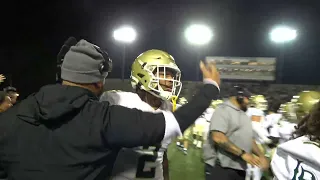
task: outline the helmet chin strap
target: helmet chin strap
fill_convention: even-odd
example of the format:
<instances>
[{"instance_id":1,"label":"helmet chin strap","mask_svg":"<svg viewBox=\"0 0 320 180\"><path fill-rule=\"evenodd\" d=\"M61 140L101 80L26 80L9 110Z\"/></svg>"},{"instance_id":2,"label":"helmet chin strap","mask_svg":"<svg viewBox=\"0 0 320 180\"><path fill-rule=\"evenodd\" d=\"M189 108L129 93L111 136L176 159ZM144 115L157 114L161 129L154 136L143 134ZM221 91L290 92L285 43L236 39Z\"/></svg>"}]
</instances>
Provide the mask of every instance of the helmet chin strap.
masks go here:
<instances>
[{"instance_id":1,"label":"helmet chin strap","mask_svg":"<svg viewBox=\"0 0 320 180\"><path fill-rule=\"evenodd\" d=\"M171 101L173 106L172 109L173 107L172 111L174 112L176 109L176 102L178 98L177 96L172 96Z\"/></svg>"}]
</instances>

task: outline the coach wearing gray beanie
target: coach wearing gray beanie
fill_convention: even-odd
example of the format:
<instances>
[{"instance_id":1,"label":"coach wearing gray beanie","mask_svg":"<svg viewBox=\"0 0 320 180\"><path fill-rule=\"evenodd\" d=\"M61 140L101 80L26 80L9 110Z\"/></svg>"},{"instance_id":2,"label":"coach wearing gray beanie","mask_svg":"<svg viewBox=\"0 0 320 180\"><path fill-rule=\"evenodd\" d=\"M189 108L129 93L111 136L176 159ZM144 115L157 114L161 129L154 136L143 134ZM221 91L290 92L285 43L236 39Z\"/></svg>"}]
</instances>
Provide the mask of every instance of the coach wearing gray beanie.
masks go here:
<instances>
[{"instance_id":1,"label":"coach wearing gray beanie","mask_svg":"<svg viewBox=\"0 0 320 180\"><path fill-rule=\"evenodd\" d=\"M90 43L85 40L81 40L74 46L72 46L65 56L61 69L61 75L62 79L68 81L76 83L83 83L87 84L92 83L103 82L109 73L100 73L99 69L101 64L105 61L101 53L98 52L93 44Z\"/></svg>"},{"instance_id":2,"label":"coach wearing gray beanie","mask_svg":"<svg viewBox=\"0 0 320 180\"><path fill-rule=\"evenodd\" d=\"M208 107L212 99L216 98L219 93L217 82L221 82L214 66L207 67L205 77L207 77L206 85L202 86L192 100L187 105L180 107L176 112L166 112L152 113L109 104L109 102L100 102L98 97L103 90L104 81L110 71L111 63L107 54L98 47L84 40L69 45L66 49L61 70L62 83L43 86L40 90L6 111L0 114L0 178L16 179L49 180L73 180L77 179L94 180L103 180L110 179L115 161L121 148L131 148L141 146L152 146L160 143L164 140L177 137L186 129L182 127L189 127ZM7 177L1 176L2 171Z\"/></svg>"}]
</instances>

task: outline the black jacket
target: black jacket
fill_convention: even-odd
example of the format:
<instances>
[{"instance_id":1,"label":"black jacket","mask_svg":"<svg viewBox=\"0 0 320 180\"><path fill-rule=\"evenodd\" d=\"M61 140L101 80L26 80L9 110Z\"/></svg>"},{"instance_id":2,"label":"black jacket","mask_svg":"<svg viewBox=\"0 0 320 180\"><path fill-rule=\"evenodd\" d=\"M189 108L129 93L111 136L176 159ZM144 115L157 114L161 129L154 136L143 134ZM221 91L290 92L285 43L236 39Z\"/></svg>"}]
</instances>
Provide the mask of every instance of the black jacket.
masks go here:
<instances>
[{"instance_id":1,"label":"black jacket","mask_svg":"<svg viewBox=\"0 0 320 180\"><path fill-rule=\"evenodd\" d=\"M55 180L94 179L105 179L110 176L115 159L120 148L125 147L149 146L161 142L164 136L166 126L163 113L155 114L118 106L109 106L109 102L99 102L97 97L88 90L77 87L66 86L57 84L45 86L38 92L0 115L0 168L3 168L9 179ZM209 106L211 99L217 97L218 93L218 89L212 85L204 85L200 91L195 97L192 105L187 105L180 108L174 114L179 124L182 132Z\"/></svg>"}]
</instances>

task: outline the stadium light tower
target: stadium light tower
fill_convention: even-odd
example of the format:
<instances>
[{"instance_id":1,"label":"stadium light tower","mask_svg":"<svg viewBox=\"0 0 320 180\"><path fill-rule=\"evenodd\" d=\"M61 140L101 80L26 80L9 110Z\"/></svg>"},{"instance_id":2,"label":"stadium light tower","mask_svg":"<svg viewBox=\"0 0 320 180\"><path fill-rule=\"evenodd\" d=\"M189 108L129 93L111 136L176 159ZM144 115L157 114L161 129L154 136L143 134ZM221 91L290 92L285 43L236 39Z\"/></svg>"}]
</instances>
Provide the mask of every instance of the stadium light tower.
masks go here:
<instances>
[{"instance_id":1,"label":"stadium light tower","mask_svg":"<svg viewBox=\"0 0 320 180\"><path fill-rule=\"evenodd\" d=\"M200 45L204 45L210 42L213 36L213 34L211 30L208 26L200 24L192 24L194 25L190 25L185 31L185 36L189 43L195 45L199 46Z\"/></svg>"},{"instance_id":2,"label":"stadium light tower","mask_svg":"<svg viewBox=\"0 0 320 180\"><path fill-rule=\"evenodd\" d=\"M209 26L201 24L193 24L186 28L185 33L184 32L185 37L189 43L195 46L202 46L208 44L211 40L213 36L212 30L211 30ZM197 63L196 65L196 80L198 80L199 74L199 68ZM200 58L200 52L198 49L197 54L197 60L201 59Z\"/></svg>"},{"instance_id":3,"label":"stadium light tower","mask_svg":"<svg viewBox=\"0 0 320 180\"><path fill-rule=\"evenodd\" d=\"M278 67L278 83L283 83L283 75L282 75L284 70L285 58L284 51L285 47L285 43L288 43L296 39L297 35L297 31L294 29L290 27L282 25L283 26L278 26L272 29L269 34L270 38L271 41L277 44L281 44L280 51L280 55Z\"/></svg>"},{"instance_id":4,"label":"stadium light tower","mask_svg":"<svg viewBox=\"0 0 320 180\"><path fill-rule=\"evenodd\" d=\"M124 80L124 75L126 52L126 45L132 43L134 41L135 41L137 34L134 28L133 28L129 26L124 26L117 29L115 30L113 34L114 39L119 42L123 44L123 49L122 66L122 70L121 68L122 74L122 80Z\"/></svg>"},{"instance_id":5,"label":"stadium light tower","mask_svg":"<svg viewBox=\"0 0 320 180\"><path fill-rule=\"evenodd\" d=\"M278 43L284 43L289 42L295 40L297 36L297 32L296 30L289 27L284 26L280 26L271 30L270 34L270 38L273 42Z\"/></svg>"}]
</instances>

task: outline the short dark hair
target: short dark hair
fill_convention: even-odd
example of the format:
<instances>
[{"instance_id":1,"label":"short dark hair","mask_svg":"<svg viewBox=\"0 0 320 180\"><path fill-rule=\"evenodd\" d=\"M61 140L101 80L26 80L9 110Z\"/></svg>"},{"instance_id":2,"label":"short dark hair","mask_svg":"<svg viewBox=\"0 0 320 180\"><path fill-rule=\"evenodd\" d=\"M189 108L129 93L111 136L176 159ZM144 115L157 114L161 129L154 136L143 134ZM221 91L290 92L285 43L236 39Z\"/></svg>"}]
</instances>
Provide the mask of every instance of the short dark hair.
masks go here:
<instances>
[{"instance_id":1,"label":"short dark hair","mask_svg":"<svg viewBox=\"0 0 320 180\"><path fill-rule=\"evenodd\" d=\"M320 142L320 130L319 132L320 126L320 102L316 103L310 113L303 118L298 124L294 133L295 138L296 137L307 136L309 137L311 141L315 141Z\"/></svg>"},{"instance_id":2,"label":"short dark hair","mask_svg":"<svg viewBox=\"0 0 320 180\"><path fill-rule=\"evenodd\" d=\"M4 87L4 92L8 93L11 92L15 92L16 94L17 90L15 87L9 86L5 88Z\"/></svg>"}]
</instances>

